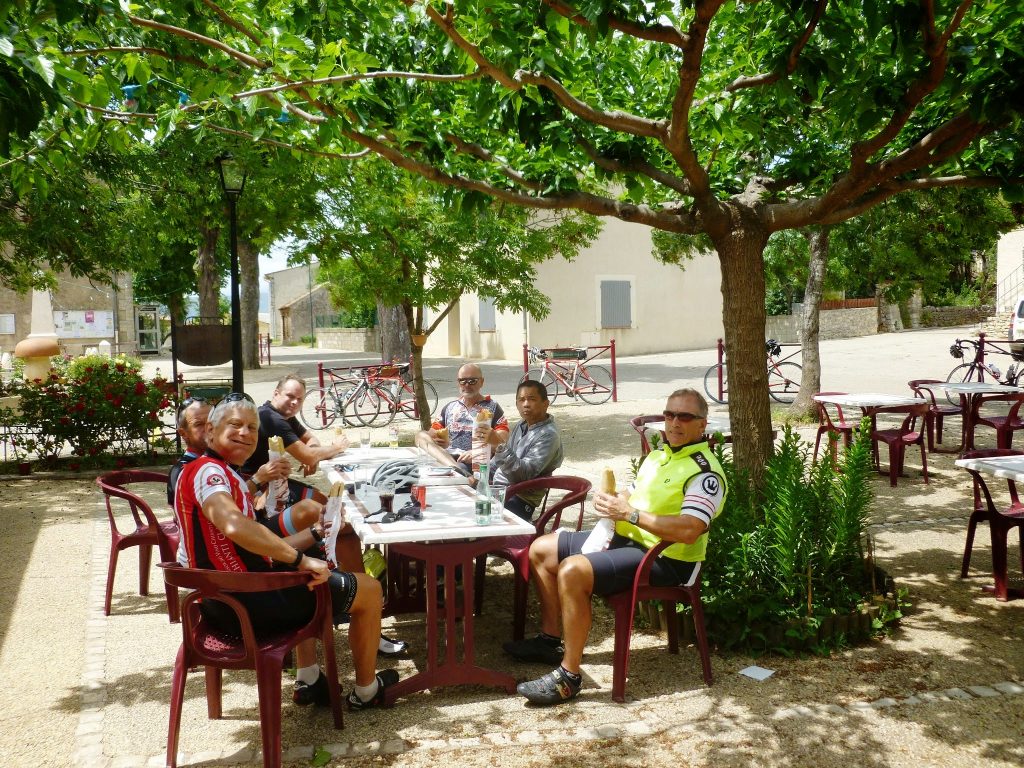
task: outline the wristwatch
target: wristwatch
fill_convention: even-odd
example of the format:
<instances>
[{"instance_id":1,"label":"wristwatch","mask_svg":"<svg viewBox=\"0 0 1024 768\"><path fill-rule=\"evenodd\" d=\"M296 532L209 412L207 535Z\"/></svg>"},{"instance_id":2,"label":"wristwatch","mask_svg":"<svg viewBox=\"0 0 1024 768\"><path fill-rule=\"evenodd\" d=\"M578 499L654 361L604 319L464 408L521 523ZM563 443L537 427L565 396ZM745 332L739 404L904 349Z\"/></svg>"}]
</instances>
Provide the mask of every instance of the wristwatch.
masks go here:
<instances>
[{"instance_id":1,"label":"wristwatch","mask_svg":"<svg viewBox=\"0 0 1024 768\"><path fill-rule=\"evenodd\" d=\"M634 509L629 514L627 518L628 522L633 525L638 525L640 512Z\"/></svg>"}]
</instances>

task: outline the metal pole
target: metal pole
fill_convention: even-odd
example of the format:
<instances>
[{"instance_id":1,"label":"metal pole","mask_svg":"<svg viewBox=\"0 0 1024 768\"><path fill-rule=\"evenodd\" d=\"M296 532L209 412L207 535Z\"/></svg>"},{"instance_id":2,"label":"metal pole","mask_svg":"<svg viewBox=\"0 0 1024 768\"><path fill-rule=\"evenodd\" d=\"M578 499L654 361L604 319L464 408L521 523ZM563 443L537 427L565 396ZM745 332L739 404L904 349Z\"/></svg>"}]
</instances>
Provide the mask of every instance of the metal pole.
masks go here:
<instances>
[{"instance_id":1,"label":"metal pole","mask_svg":"<svg viewBox=\"0 0 1024 768\"><path fill-rule=\"evenodd\" d=\"M311 259L307 263L308 294L309 310L310 336L310 343L311 349L315 347L314 315L313 308L312 282L311 271Z\"/></svg>"},{"instance_id":2,"label":"metal pole","mask_svg":"<svg viewBox=\"0 0 1024 768\"><path fill-rule=\"evenodd\" d=\"M228 194L230 221L231 288L232 359L232 390L236 392L244 392L240 306L239 281L239 268L237 244L237 230L236 199L234 195Z\"/></svg>"}]
</instances>

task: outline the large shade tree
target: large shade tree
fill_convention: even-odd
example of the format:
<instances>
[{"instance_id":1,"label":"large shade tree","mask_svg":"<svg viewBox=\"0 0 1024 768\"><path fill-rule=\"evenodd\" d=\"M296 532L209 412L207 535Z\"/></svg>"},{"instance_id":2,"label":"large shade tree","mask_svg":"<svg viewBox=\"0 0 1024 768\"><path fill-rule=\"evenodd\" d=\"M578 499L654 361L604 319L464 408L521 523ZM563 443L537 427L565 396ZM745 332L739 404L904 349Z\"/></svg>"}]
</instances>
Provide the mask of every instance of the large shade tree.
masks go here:
<instances>
[{"instance_id":1,"label":"large shade tree","mask_svg":"<svg viewBox=\"0 0 1024 768\"><path fill-rule=\"evenodd\" d=\"M79 101L87 109L123 120L108 102L121 84L141 82L140 67L178 83L191 99L183 109L175 99L149 104L147 116L163 129L201 124L209 130L236 130L320 152L346 153L363 148L436 182L535 208L575 209L680 233L708 235L721 259L727 352L739 386L729 394L738 463L756 472L772 445L763 355L764 293L763 249L772 232L842 222L907 189L1019 183L1020 108L1024 95L1024 18L1018 3L969 0L867 0L857 3L781 0L744 3L727 0L456 0L355 0L345 3L143 1L98 21L101 30L53 51ZM295 118L285 125L260 112L267 104Z\"/></svg>"}]
</instances>

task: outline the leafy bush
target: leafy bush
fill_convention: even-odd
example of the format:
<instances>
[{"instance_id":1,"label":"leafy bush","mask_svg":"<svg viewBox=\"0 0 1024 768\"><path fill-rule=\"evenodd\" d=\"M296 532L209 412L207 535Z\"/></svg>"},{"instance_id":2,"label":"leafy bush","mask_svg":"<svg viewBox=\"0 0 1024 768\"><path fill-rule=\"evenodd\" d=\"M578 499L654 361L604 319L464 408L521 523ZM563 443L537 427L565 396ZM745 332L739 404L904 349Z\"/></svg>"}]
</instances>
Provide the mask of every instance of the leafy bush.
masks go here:
<instances>
[{"instance_id":1,"label":"leafy bush","mask_svg":"<svg viewBox=\"0 0 1024 768\"><path fill-rule=\"evenodd\" d=\"M869 477L873 472L870 444L864 425L837 469L827 460L810 465L810 447L787 425L780 445L766 465L764 487L757 491L719 447L719 454L730 488L725 510L714 524L703 569L703 598L709 634L722 646L768 649L782 626L791 634L804 635L793 639L801 642L815 635L819 620L831 614L846 615L872 596L871 572L863 552L866 518L872 499Z\"/></svg>"},{"instance_id":2,"label":"leafy bush","mask_svg":"<svg viewBox=\"0 0 1024 768\"><path fill-rule=\"evenodd\" d=\"M140 360L121 356L111 359L100 354L58 361L45 380L13 380L7 390L20 396L20 413L16 420L32 429L30 450L43 460L54 460L69 444L73 455L87 460L105 453L123 456L148 451L153 429L159 427L161 413L170 407L169 395L174 387L161 377L148 381L142 377Z\"/></svg>"}]
</instances>

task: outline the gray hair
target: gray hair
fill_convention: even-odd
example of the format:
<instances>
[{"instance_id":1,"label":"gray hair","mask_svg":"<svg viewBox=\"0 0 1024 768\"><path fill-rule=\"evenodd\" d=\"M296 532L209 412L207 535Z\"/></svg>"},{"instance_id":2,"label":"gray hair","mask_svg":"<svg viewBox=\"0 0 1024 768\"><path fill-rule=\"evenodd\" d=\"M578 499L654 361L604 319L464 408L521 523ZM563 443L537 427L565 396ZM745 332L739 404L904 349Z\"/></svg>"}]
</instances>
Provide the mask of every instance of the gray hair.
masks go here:
<instances>
[{"instance_id":1,"label":"gray hair","mask_svg":"<svg viewBox=\"0 0 1024 768\"><path fill-rule=\"evenodd\" d=\"M258 422L258 408L255 403L250 400L244 398L239 400L233 400L229 402L222 400L217 403L211 411L208 417L208 423L216 428L225 417L228 412L234 409L246 411L256 414Z\"/></svg>"},{"instance_id":2,"label":"gray hair","mask_svg":"<svg viewBox=\"0 0 1024 768\"><path fill-rule=\"evenodd\" d=\"M693 388L681 388L672 392L668 397L669 400L679 397L686 397L694 399L698 404L697 412L701 418L706 419L708 414L708 405L702 394Z\"/></svg>"}]
</instances>

